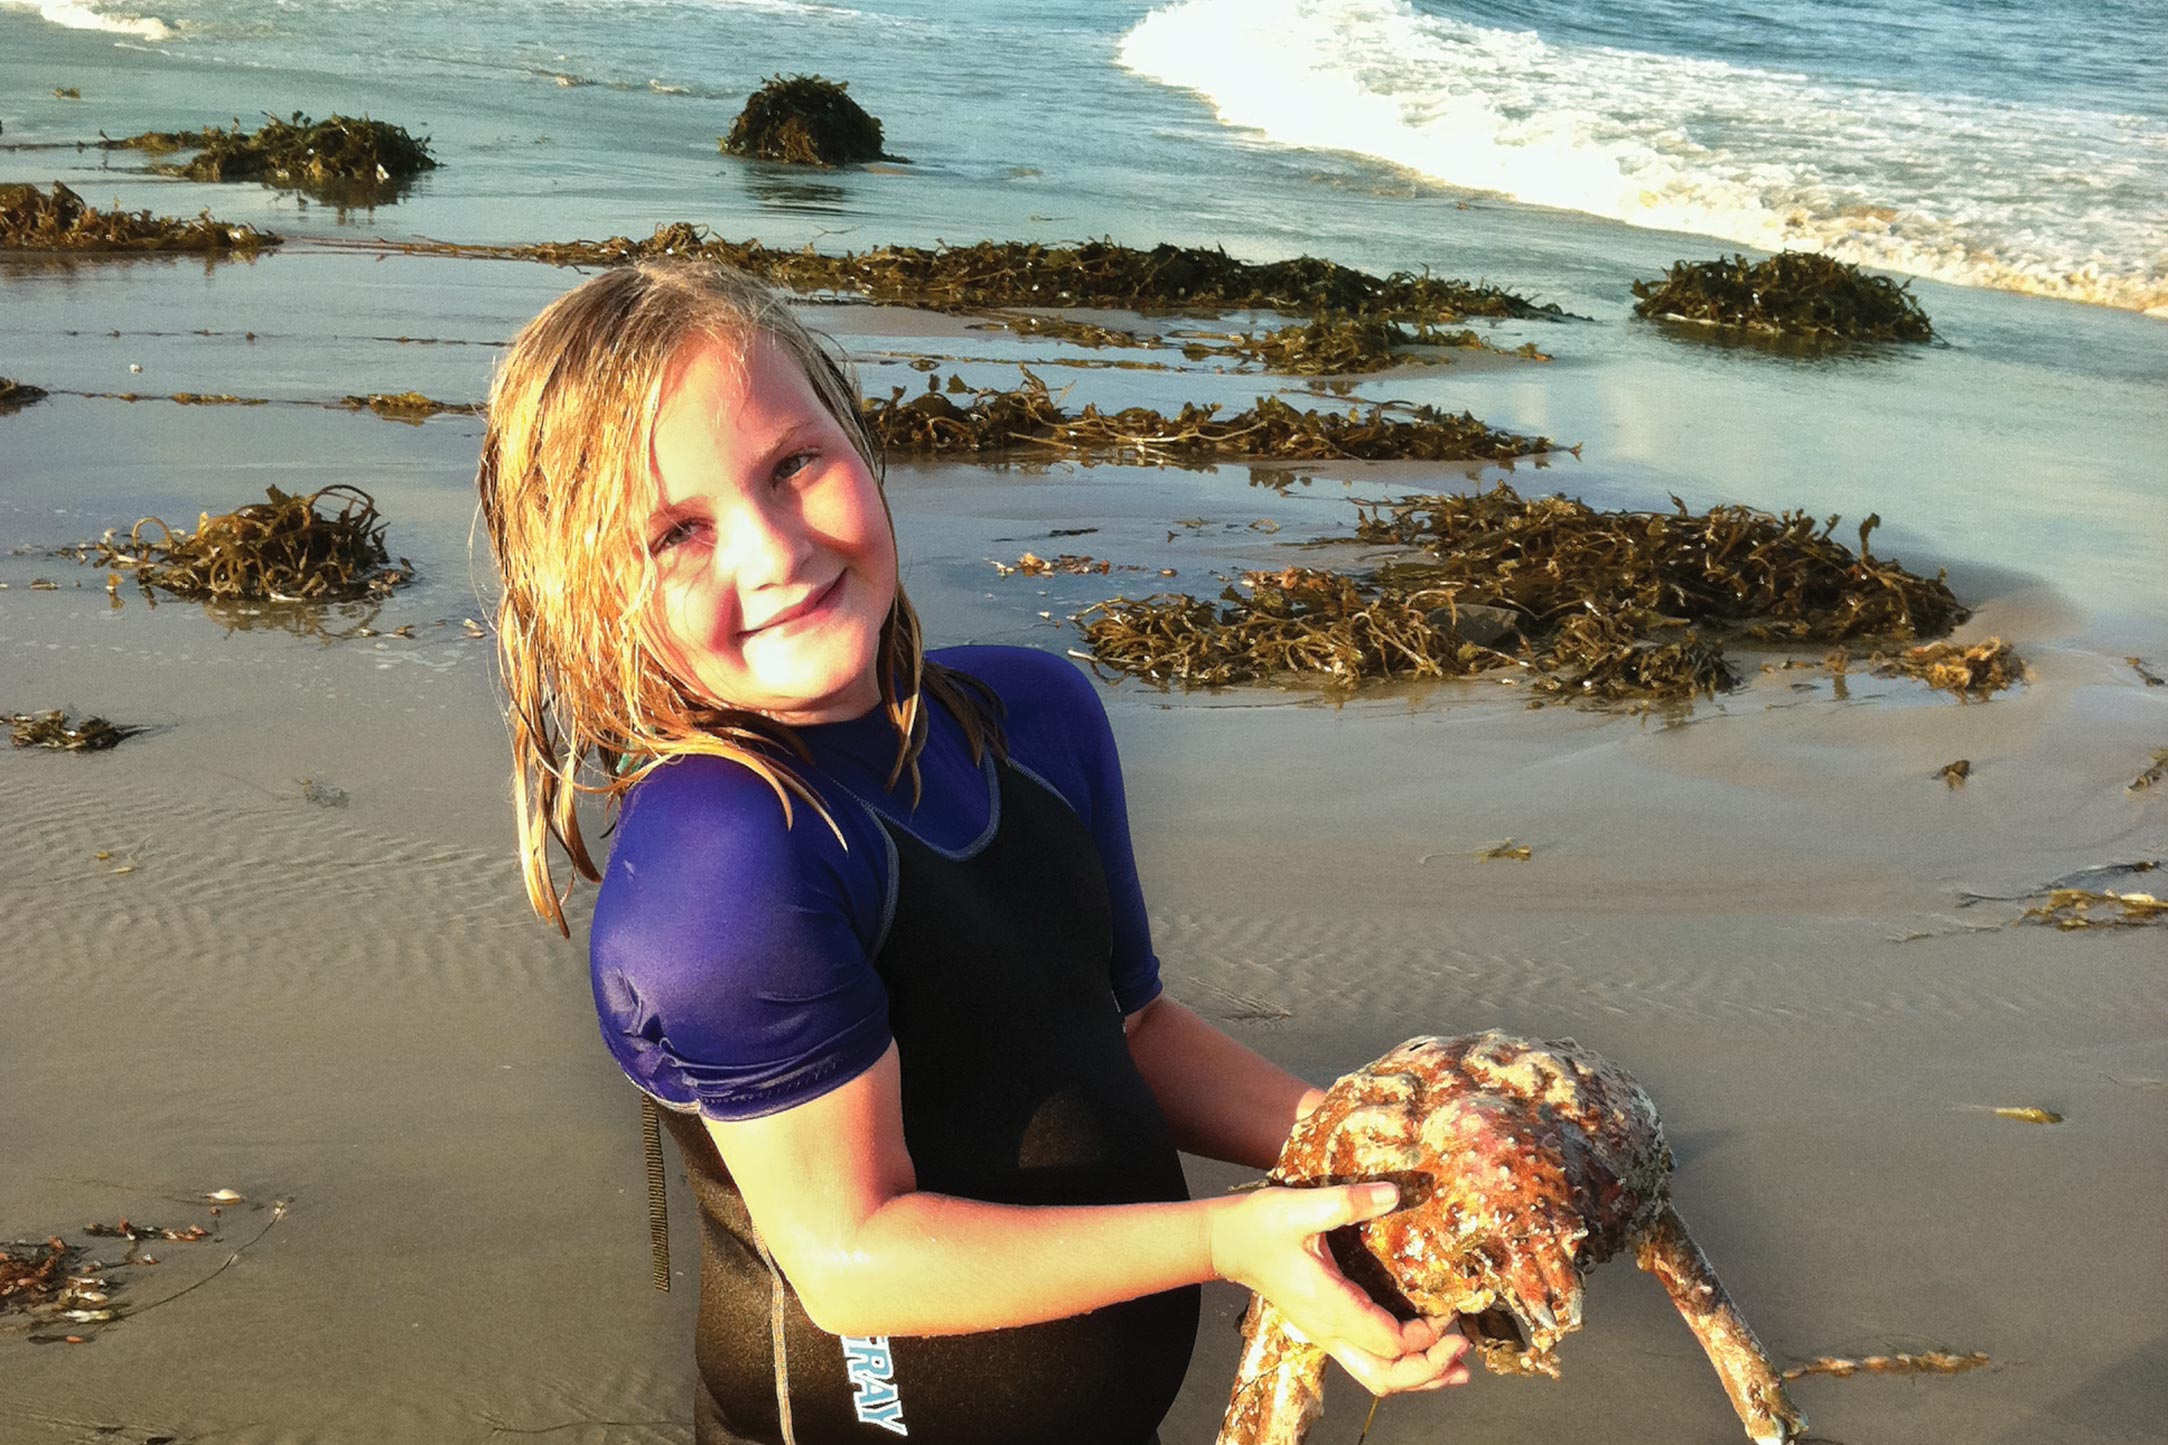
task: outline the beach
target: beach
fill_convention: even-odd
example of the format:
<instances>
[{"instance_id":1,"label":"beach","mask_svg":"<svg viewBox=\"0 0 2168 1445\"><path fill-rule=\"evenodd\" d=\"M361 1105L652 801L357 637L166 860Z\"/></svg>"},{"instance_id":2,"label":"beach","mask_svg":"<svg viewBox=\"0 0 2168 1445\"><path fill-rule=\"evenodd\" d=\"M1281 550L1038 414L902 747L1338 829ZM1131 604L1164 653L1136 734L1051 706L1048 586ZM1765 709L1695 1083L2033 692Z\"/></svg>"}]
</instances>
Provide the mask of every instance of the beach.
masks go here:
<instances>
[{"instance_id":1,"label":"beach","mask_svg":"<svg viewBox=\"0 0 2168 1445\"><path fill-rule=\"evenodd\" d=\"M1732 504L1882 519L1874 551L1948 582L1973 613L1954 638L2010 640L2028 678L1984 702L1742 653L1743 686L1677 709L1530 708L1524 688L1490 682L1170 690L1103 675L1167 990L1284 1066L1322 1083L1410 1036L1486 1029L1577 1040L1630 1068L1663 1111L1680 1209L1778 1364L1901 1352L1985 1352L1990 1366L1958 1376L1808 1378L1794 1388L1818 1439L1861 1445L2152 1440L2168 1405L2168 1012L2160 927L2058 931L2020 917L2053 881L2168 855L2168 789L2128 786L2168 736L2168 669L2166 323L2135 308L1918 278L1939 343L1823 358L1724 345L1631 317L1629 282L1732 243L1455 189L1373 160L1224 141L1250 171L1197 187L1082 132L1095 107L1030 72L977 103L1036 119L954 135L900 101L890 140L913 164L801 178L714 154L743 86L688 96L658 30L628 23L620 70L560 85L540 41L515 85L396 49L374 83L277 55L244 70L170 15L174 41L0 8L5 143L312 108L430 124L444 165L400 203L345 213L251 184L190 185L90 151L0 150L0 181L64 179L93 202L258 223L289 238L253 261L0 259L0 373L54 393L0 423L0 712L66 707L146 729L109 752L0 754L0 921L10 942L0 1054L0 1238L35 1240L118 1219L215 1226L216 1240L154 1243L124 1302L169 1300L68 1346L0 1331L0 1441L690 1441L696 1214L671 1160L673 1292L651 1287L637 1096L598 1045L579 892L566 941L528 910L516 865L486 544L473 526L478 416L400 423L337 403L377 391L480 403L505 338L578 274L532 262L407 253L403 243L638 238L666 220L819 249L1105 235L1489 280L1573 314L1483 327L1496 350L1354 379L1338 394L1433 404L1560 445L1519 463L1159 467L1050 460L895 461L887 473L906 582L931 640L1081 649L1072 615L1117 593L1217 592L1235 571L1309 562L1293 544L1352 532L1355 500L1511 486L1630 510ZM1596 1273L1559 1382L1493 1379L1380 1407L1369 1440L1738 1440L1722 1390L1658 1287L1621 1259ZM379 604L251 615L120 589L53 550L155 514L170 522L337 482L368 490L418 579ZM1311 383L1153 353L1170 371L1107 368L1105 353L925 311L819 299L804 314L852 355L871 396L945 377L1013 387L1026 365L1076 405L1337 404ZM1166 1442L1209 1440L1227 1399L1244 1296L1216 1285ZM873 38L809 5L729 16L834 68L874 103ZM1134 130L1194 149L1218 121L1173 91ZM1313 1442L1354 1442L1368 1401L1337 1376ZM1103 97L1158 91L1110 61L1128 23L1089 35ZM1090 551L1105 575L1003 574L1025 552ZM1237 1170L1188 1160L1195 1194L1241 1183ZM178 405L173 392L264 398L265 405ZM1478 856L1510 837L1527 860Z\"/></svg>"}]
</instances>

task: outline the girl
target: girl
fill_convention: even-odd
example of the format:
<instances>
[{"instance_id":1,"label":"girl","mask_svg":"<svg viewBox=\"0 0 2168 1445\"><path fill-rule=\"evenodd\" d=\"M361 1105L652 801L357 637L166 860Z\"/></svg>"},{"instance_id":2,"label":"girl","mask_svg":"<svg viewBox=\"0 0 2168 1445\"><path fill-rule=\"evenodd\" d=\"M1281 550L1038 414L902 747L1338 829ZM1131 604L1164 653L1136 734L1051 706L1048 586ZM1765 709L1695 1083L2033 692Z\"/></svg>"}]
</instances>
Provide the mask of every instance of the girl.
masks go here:
<instances>
[{"instance_id":1,"label":"girl","mask_svg":"<svg viewBox=\"0 0 2168 1445\"><path fill-rule=\"evenodd\" d=\"M1145 1445L1175 1395L1193 1344L1200 1281L1220 1277L1266 1294L1375 1393L1460 1383L1463 1342L1435 1320L1396 1321L1338 1274L1320 1234L1393 1208L1394 1187L1375 1183L1187 1201L1177 1147L1263 1170L1317 1093L1162 995L1133 861L1115 749L1093 686L1064 660L1014 647L922 652L915 613L899 585L894 531L851 379L773 296L742 276L700 263L645 263L603 273L552 304L517 336L497 375L477 485L504 589L498 631L510 706L524 877L536 910L566 929L549 845L599 884L590 959L602 1034L627 1075L668 1110L703 1212L696 1440L828 1444L892 1433L944 1445ZM619 808L607 872L594 865L574 804L588 791Z\"/></svg>"}]
</instances>

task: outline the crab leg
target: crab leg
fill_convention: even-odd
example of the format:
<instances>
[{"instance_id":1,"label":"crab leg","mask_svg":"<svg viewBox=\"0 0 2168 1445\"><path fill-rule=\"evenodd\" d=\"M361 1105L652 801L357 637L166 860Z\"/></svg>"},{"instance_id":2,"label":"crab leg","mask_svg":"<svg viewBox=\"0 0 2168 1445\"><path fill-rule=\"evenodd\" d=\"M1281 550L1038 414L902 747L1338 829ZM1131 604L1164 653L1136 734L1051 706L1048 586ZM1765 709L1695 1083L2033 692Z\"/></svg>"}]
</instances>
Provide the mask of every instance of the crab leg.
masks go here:
<instances>
[{"instance_id":1,"label":"crab leg","mask_svg":"<svg viewBox=\"0 0 2168 1445\"><path fill-rule=\"evenodd\" d=\"M1298 1445L1323 1409L1322 1399L1325 1353L1294 1334L1277 1309L1261 1296L1254 1296L1244 1322L1244 1347L1236 1374L1236 1381L1216 1445Z\"/></svg>"},{"instance_id":2,"label":"crab leg","mask_svg":"<svg viewBox=\"0 0 2168 1445\"><path fill-rule=\"evenodd\" d=\"M1806 1418L1791 1404L1780 1378L1748 1323L1742 1317L1677 1213L1667 1205L1659 1219L1637 1243L1637 1263L1661 1282L1710 1359L1750 1439L1758 1445L1788 1445L1805 1431Z\"/></svg>"}]
</instances>

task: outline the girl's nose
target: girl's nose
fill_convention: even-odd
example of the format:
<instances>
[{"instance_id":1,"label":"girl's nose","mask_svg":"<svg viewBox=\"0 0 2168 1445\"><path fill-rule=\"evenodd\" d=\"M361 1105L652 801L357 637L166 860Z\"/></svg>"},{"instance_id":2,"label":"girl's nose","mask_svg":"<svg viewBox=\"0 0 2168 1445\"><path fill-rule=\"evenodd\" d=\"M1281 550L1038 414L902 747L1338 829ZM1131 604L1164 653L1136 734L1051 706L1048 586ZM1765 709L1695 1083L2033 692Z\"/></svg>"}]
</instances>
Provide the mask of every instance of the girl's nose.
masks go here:
<instances>
[{"instance_id":1,"label":"girl's nose","mask_svg":"<svg viewBox=\"0 0 2168 1445\"><path fill-rule=\"evenodd\" d=\"M792 496L768 497L752 501L728 521L728 535L714 553L727 578L743 589L787 583L801 574L812 551L812 538Z\"/></svg>"}]
</instances>

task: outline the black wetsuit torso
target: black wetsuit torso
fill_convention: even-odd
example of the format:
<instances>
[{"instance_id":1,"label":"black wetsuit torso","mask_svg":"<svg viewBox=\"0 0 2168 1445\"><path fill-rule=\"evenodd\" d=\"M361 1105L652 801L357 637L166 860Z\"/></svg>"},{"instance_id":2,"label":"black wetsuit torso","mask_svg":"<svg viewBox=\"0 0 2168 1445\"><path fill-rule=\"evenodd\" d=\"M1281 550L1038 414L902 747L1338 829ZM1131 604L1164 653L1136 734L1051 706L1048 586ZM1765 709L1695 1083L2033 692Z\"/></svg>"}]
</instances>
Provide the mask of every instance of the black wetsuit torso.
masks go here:
<instances>
[{"instance_id":1,"label":"black wetsuit torso","mask_svg":"<svg viewBox=\"0 0 2168 1445\"><path fill-rule=\"evenodd\" d=\"M1108 977L1111 933L1107 888L1090 834L1053 789L1005 763L994 768L998 812L988 840L973 854L947 854L883 819L895 851L896 905L874 963L889 996L889 1024L899 1052L905 1139L921 1190L1013 1204L1113 1204L1186 1199L1184 1180L1163 1116L1132 1061ZM799 1445L845 1445L899 1435L939 1445L1145 1445L1172 1403L1188 1364L1198 1317L1198 1290L1185 1288L1042 1324L950 1337L843 1340L814 1326L784 1281L782 1347L794 1436ZM703 1247L698 1342L697 1445L781 1442L772 1318L777 1288L739 1197L697 1115L666 1113L701 1205Z\"/></svg>"}]
</instances>

